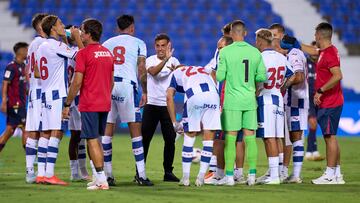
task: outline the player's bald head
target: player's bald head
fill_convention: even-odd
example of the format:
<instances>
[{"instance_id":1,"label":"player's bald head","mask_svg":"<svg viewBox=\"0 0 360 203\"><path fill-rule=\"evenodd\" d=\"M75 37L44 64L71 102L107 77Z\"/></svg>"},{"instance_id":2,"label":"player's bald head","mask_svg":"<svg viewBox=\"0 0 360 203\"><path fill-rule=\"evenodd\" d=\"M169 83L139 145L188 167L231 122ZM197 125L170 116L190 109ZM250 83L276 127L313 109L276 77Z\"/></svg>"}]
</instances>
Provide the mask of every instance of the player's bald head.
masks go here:
<instances>
[{"instance_id":1,"label":"player's bald head","mask_svg":"<svg viewBox=\"0 0 360 203\"><path fill-rule=\"evenodd\" d=\"M244 22L240 20L236 20L232 22L231 27L231 33L235 35L244 37L246 34L246 27Z\"/></svg>"}]
</instances>

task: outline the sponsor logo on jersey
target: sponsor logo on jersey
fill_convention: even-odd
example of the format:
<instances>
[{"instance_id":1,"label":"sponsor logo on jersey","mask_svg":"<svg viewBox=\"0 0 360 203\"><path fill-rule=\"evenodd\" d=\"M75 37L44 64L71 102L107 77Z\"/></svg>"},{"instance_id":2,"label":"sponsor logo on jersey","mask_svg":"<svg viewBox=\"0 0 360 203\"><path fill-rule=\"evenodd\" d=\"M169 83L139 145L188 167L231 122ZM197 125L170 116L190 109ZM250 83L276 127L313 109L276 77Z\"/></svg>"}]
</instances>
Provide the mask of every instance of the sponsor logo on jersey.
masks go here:
<instances>
[{"instance_id":1,"label":"sponsor logo on jersey","mask_svg":"<svg viewBox=\"0 0 360 203\"><path fill-rule=\"evenodd\" d=\"M94 55L95 58L104 57L111 57L111 56L110 52L106 51L98 51L93 53L95 53L95 57Z\"/></svg>"},{"instance_id":2,"label":"sponsor logo on jersey","mask_svg":"<svg viewBox=\"0 0 360 203\"><path fill-rule=\"evenodd\" d=\"M197 110L200 109L216 109L217 107L217 105L215 104L205 104L201 106L197 105L196 104L194 108Z\"/></svg>"},{"instance_id":3,"label":"sponsor logo on jersey","mask_svg":"<svg viewBox=\"0 0 360 203\"><path fill-rule=\"evenodd\" d=\"M276 114L281 115L279 116L284 116L284 111L274 110L273 109L273 113Z\"/></svg>"},{"instance_id":4,"label":"sponsor logo on jersey","mask_svg":"<svg viewBox=\"0 0 360 203\"><path fill-rule=\"evenodd\" d=\"M50 109L52 109L52 105L46 104L45 103L45 108L52 110Z\"/></svg>"},{"instance_id":5,"label":"sponsor logo on jersey","mask_svg":"<svg viewBox=\"0 0 360 203\"><path fill-rule=\"evenodd\" d=\"M113 95L112 96L112 100L120 102L124 102L125 97L121 97Z\"/></svg>"}]
</instances>

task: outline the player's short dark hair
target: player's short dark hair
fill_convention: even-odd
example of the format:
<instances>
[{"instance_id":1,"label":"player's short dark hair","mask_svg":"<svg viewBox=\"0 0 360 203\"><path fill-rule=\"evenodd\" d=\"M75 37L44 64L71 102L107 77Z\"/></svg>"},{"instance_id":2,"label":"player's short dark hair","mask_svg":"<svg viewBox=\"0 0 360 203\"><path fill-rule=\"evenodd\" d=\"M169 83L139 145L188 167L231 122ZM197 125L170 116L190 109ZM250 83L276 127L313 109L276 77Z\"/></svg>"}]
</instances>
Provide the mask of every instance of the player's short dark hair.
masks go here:
<instances>
[{"instance_id":1,"label":"player's short dark hair","mask_svg":"<svg viewBox=\"0 0 360 203\"><path fill-rule=\"evenodd\" d=\"M49 14L43 13L37 13L33 16L32 20L31 25L32 23L32 27L36 30L37 30L37 27L40 22L41 24L41 21Z\"/></svg>"},{"instance_id":2,"label":"player's short dark hair","mask_svg":"<svg viewBox=\"0 0 360 203\"><path fill-rule=\"evenodd\" d=\"M231 22L226 24L225 24L221 30L224 36L225 35L229 35L230 34L231 26L232 23Z\"/></svg>"},{"instance_id":3,"label":"player's short dark hair","mask_svg":"<svg viewBox=\"0 0 360 203\"><path fill-rule=\"evenodd\" d=\"M233 39L231 37L227 36L222 36L222 39L226 40L225 41L225 46L229 45L233 43Z\"/></svg>"},{"instance_id":4,"label":"player's short dark hair","mask_svg":"<svg viewBox=\"0 0 360 203\"><path fill-rule=\"evenodd\" d=\"M277 29L279 32L284 33L285 33L285 27L282 25L278 23L275 23L269 26L270 31L272 29Z\"/></svg>"},{"instance_id":5,"label":"player's short dark hair","mask_svg":"<svg viewBox=\"0 0 360 203\"><path fill-rule=\"evenodd\" d=\"M155 38L155 42L161 40L167 40L167 42L170 42L171 41L169 36L165 33L159 33L161 34L157 34Z\"/></svg>"},{"instance_id":6,"label":"player's short dark hair","mask_svg":"<svg viewBox=\"0 0 360 203\"><path fill-rule=\"evenodd\" d=\"M236 33L238 35L246 36L245 35L246 31L246 27L244 22L241 20L236 20L232 22L231 25L231 32Z\"/></svg>"},{"instance_id":7,"label":"player's short dark hair","mask_svg":"<svg viewBox=\"0 0 360 203\"><path fill-rule=\"evenodd\" d=\"M320 32L323 37L326 38L331 39L332 35L333 29L331 24L326 22L323 22L319 24L316 27L316 31Z\"/></svg>"},{"instance_id":8,"label":"player's short dark hair","mask_svg":"<svg viewBox=\"0 0 360 203\"><path fill-rule=\"evenodd\" d=\"M102 23L99 21L95 19L89 18L90 19L85 19L82 24L83 24L83 28L85 33L88 34L90 34L91 37L94 41L99 42L100 40L103 28Z\"/></svg>"},{"instance_id":9,"label":"player's short dark hair","mask_svg":"<svg viewBox=\"0 0 360 203\"><path fill-rule=\"evenodd\" d=\"M124 30L130 26L131 25L135 23L134 18L133 16L129 15L122 15L117 18L117 23L120 30Z\"/></svg>"},{"instance_id":10,"label":"player's short dark hair","mask_svg":"<svg viewBox=\"0 0 360 203\"><path fill-rule=\"evenodd\" d=\"M25 42L18 42L13 46L13 50L15 54L16 54L19 49L22 48L27 48L29 45Z\"/></svg>"},{"instance_id":11,"label":"player's short dark hair","mask_svg":"<svg viewBox=\"0 0 360 203\"><path fill-rule=\"evenodd\" d=\"M58 19L58 16L53 15L49 15L45 17L44 17L41 24L42 29L47 36L50 36L51 30L52 28L56 23Z\"/></svg>"},{"instance_id":12,"label":"player's short dark hair","mask_svg":"<svg viewBox=\"0 0 360 203\"><path fill-rule=\"evenodd\" d=\"M232 22L231 25L231 29L235 28L235 27L239 26L243 27L246 31L246 28L245 23L241 20L236 20Z\"/></svg>"}]
</instances>

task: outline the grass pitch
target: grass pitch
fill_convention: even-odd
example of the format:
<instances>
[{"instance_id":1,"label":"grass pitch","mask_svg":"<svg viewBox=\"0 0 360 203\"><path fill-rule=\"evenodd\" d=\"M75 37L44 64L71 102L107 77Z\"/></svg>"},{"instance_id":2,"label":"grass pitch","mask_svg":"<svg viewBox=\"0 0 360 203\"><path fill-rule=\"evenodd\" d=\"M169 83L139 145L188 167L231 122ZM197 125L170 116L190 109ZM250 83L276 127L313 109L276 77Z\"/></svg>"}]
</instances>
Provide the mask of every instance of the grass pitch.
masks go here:
<instances>
[{"instance_id":1,"label":"grass pitch","mask_svg":"<svg viewBox=\"0 0 360 203\"><path fill-rule=\"evenodd\" d=\"M214 186L195 187L194 182L199 168L198 164L192 164L191 175L192 186L187 188L178 186L177 183L166 183L162 181L163 171L162 167L163 141L161 136L155 136L152 142L147 163L147 176L155 183L155 187L141 187L132 182L134 174L135 163L131 150L130 136L116 136L113 140L113 169L117 182L117 186L112 188L108 191L86 191L86 183L72 183L68 186L30 185L25 183L25 158L20 139L12 137L0 156L0 203L35 202L95 202L155 202L159 203L164 202L257 202L265 203L270 202L337 202L360 202L360 149L360 138L350 137L343 137L339 138L342 154L342 172L347 183L343 185L314 185L310 184L311 179L316 178L321 175L326 163L305 161L303 169L303 184L295 185L284 185L274 186L266 185L250 187L238 184L234 187ZM69 182L70 171L67 150L69 138L64 138L61 143L56 168L56 175ZM258 170L258 175L262 175L267 168L267 162L262 141L258 140L259 153ZM176 144L176 152L174 166L174 173L180 178L182 173L181 166L181 151L182 139L180 138ZM319 149L324 155L324 141L319 139ZM197 140L196 147L201 148L200 136Z\"/></svg>"}]
</instances>

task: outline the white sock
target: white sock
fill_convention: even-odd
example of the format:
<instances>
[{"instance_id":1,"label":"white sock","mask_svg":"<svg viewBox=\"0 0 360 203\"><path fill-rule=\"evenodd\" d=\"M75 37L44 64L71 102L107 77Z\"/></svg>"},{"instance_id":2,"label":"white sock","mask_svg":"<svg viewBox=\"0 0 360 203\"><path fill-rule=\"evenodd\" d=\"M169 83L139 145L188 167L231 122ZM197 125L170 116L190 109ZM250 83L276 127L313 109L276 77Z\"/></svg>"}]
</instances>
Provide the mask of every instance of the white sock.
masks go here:
<instances>
[{"instance_id":1,"label":"white sock","mask_svg":"<svg viewBox=\"0 0 360 203\"><path fill-rule=\"evenodd\" d=\"M80 143L79 141L78 152L78 163L80 170L82 176L84 177L89 175L87 170L86 163L86 152L85 139L81 139Z\"/></svg>"},{"instance_id":2,"label":"white sock","mask_svg":"<svg viewBox=\"0 0 360 203\"><path fill-rule=\"evenodd\" d=\"M49 139L43 138L45 137L40 137L38 144L38 176L43 177L41 176L45 176L46 161L47 157L47 152Z\"/></svg>"},{"instance_id":3,"label":"white sock","mask_svg":"<svg viewBox=\"0 0 360 203\"><path fill-rule=\"evenodd\" d=\"M336 171L336 167L327 167L326 170L326 172L325 172L328 177L333 178L335 175Z\"/></svg>"},{"instance_id":4,"label":"white sock","mask_svg":"<svg viewBox=\"0 0 360 203\"><path fill-rule=\"evenodd\" d=\"M303 140L298 140L293 143L293 173L294 177L300 177L303 162L304 152L304 147Z\"/></svg>"},{"instance_id":5,"label":"white sock","mask_svg":"<svg viewBox=\"0 0 360 203\"><path fill-rule=\"evenodd\" d=\"M112 170L112 137L106 135L102 137L102 144L104 155L104 170L107 177L113 177Z\"/></svg>"},{"instance_id":6,"label":"white sock","mask_svg":"<svg viewBox=\"0 0 360 203\"><path fill-rule=\"evenodd\" d=\"M217 169L216 165L217 167L217 159L216 155L212 155L211 160L210 159L209 171L216 172L216 167Z\"/></svg>"},{"instance_id":7,"label":"white sock","mask_svg":"<svg viewBox=\"0 0 360 203\"><path fill-rule=\"evenodd\" d=\"M201 142L203 143L203 149L201 152L201 156L200 167L198 177L200 179L204 179L205 174L209 166L210 161L212 156L213 148L213 141L211 140L205 140Z\"/></svg>"},{"instance_id":8,"label":"white sock","mask_svg":"<svg viewBox=\"0 0 360 203\"><path fill-rule=\"evenodd\" d=\"M38 140L33 139L29 137L26 141L26 164L27 174L34 174L34 164L36 157L37 152L37 148Z\"/></svg>"},{"instance_id":9,"label":"white sock","mask_svg":"<svg viewBox=\"0 0 360 203\"><path fill-rule=\"evenodd\" d=\"M239 177L243 176L243 168L235 168L234 172L234 176L237 177Z\"/></svg>"},{"instance_id":10,"label":"white sock","mask_svg":"<svg viewBox=\"0 0 360 203\"><path fill-rule=\"evenodd\" d=\"M75 177L79 175L79 167L78 160L70 160L70 164L71 174L72 177Z\"/></svg>"},{"instance_id":11,"label":"white sock","mask_svg":"<svg viewBox=\"0 0 360 203\"><path fill-rule=\"evenodd\" d=\"M278 156L276 157L268 157L268 161L270 170L270 176L272 179L276 179L279 178L279 169L278 171L279 163L279 158Z\"/></svg>"},{"instance_id":12,"label":"white sock","mask_svg":"<svg viewBox=\"0 0 360 203\"><path fill-rule=\"evenodd\" d=\"M50 177L54 176L54 170L57 157L58 153L58 149L60 141L61 140L55 137L50 137L48 145L47 156L46 171L45 173L46 177L50 178Z\"/></svg>"},{"instance_id":13,"label":"white sock","mask_svg":"<svg viewBox=\"0 0 360 203\"><path fill-rule=\"evenodd\" d=\"M97 183L105 183L107 181L106 176L104 171L103 170L101 171L97 171L95 177L96 175L96 179Z\"/></svg>"},{"instance_id":14,"label":"white sock","mask_svg":"<svg viewBox=\"0 0 360 203\"><path fill-rule=\"evenodd\" d=\"M92 160L90 160L90 166L92 171L92 175L95 176L96 176L96 170Z\"/></svg>"},{"instance_id":15,"label":"white sock","mask_svg":"<svg viewBox=\"0 0 360 203\"><path fill-rule=\"evenodd\" d=\"M182 159L183 177L185 179L189 179L192 160L193 154L193 146L195 141L195 137L191 137L185 134L184 135L184 140L182 152Z\"/></svg>"},{"instance_id":16,"label":"white sock","mask_svg":"<svg viewBox=\"0 0 360 203\"><path fill-rule=\"evenodd\" d=\"M144 158L144 152L142 140L142 136L138 136L131 139L132 141L132 148L136 163L136 165L139 176L140 177L144 179L146 179L145 167Z\"/></svg>"},{"instance_id":17,"label":"white sock","mask_svg":"<svg viewBox=\"0 0 360 203\"><path fill-rule=\"evenodd\" d=\"M335 176L337 177L341 176L341 172L340 165L337 165L335 171Z\"/></svg>"}]
</instances>

